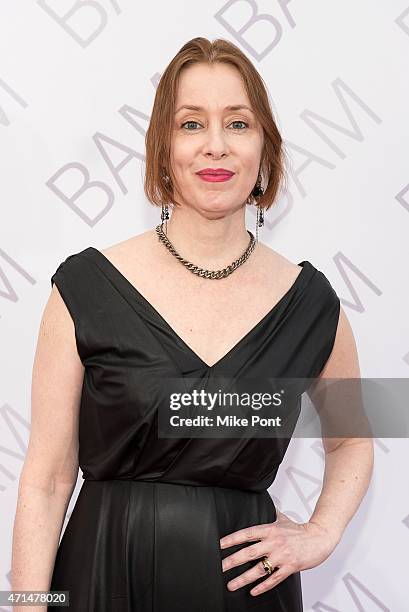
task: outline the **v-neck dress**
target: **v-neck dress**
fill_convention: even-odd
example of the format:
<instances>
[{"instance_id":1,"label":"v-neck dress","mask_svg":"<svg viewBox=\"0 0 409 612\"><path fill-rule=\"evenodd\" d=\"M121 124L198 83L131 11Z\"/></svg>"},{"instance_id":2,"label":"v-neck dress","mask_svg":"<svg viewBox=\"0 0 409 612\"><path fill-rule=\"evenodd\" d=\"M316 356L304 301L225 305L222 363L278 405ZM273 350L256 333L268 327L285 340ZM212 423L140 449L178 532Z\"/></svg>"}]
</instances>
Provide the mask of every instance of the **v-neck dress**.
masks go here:
<instances>
[{"instance_id":1,"label":"v-neck dress","mask_svg":"<svg viewBox=\"0 0 409 612\"><path fill-rule=\"evenodd\" d=\"M274 588L254 597L249 591L268 576L231 592L226 584L258 563L256 559L222 572L222 559L245 547L248 543L220 549L219 538L246 527L276 521L276 509L268 489L273 483L291 439L158 437L158 413L163 382L168 378L196 378L205 381L215 377L317 378L331 354L338 324L340 300L326 276L308 261L304 261L294 283L273 308L213 366L207 365L172 328L168 322L100 250L90 247L63 260L50 280L55 283L74 322L77 350L84 367L79 417L79 461L83 482L57 550L50 589L69 591L70 609L76 612L240 612L302 612L301 572L293 573Z\"/></svg>"}]
</instances>

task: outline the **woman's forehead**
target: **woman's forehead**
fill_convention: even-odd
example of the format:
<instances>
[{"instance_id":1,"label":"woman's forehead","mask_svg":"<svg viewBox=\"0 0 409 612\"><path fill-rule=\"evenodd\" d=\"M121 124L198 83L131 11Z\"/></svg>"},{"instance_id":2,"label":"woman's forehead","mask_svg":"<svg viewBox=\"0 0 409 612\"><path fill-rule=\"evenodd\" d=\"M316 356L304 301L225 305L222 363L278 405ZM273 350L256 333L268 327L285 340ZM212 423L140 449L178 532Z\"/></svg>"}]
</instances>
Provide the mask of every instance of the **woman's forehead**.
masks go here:
<instances>
[{"instance_id":1,"label":"woman's forehead","mask_svg":"<svg viewBox=\"0 0 409 612\"><path fill-rule=\"evenodd\" d=\"M243 80L239 72L236 68L226 65L206 65L198 64L189 67L182 71L180 75L177 89L178 96L185 95L195 96L197 101L193 102L200 104L200 100L197 100L197 96L203 96L204 91L207 95L214 96L223 94L232 96L235 94L245 98L242 103L248 102Z\"/></svg>"}]
</instances>

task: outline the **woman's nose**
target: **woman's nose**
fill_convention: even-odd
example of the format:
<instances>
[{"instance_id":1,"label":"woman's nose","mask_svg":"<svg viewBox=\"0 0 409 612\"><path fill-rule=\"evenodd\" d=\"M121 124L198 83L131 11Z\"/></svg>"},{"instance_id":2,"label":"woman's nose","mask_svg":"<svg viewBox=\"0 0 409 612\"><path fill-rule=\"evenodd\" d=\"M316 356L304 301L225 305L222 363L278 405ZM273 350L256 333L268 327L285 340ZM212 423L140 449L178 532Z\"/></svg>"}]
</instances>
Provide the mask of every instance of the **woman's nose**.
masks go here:
<instances>
[{"instance_id":1,"label":"woman's nose","mask_svg":"<svg viewBox=\"0 0 409 612\"><path fill-rule=\"evenodd\" d=\"M217 127L213 127L208 129L205 136L204 149L205 154L211 154L220 156L228 152L228 146L226 136L222 128Z\"/></svg>"}]
</instances>

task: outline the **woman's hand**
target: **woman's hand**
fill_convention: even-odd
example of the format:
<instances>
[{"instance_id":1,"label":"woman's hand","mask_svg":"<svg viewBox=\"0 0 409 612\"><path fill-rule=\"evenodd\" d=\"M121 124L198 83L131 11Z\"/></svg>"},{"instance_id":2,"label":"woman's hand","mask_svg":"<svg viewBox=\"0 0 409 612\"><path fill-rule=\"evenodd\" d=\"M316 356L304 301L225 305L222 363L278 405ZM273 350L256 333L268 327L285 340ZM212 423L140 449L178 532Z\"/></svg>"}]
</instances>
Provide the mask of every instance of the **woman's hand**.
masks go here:
<instances>
[{"instance_id":1,"label":"woman's hand","mask_svg":"<svg viewBox=\"0 0 409 612\"><path fill-rule=\"evenodd\" d=\"M317 566L329 556L336 546L339 539L315 522L297 523L291 520L277 509L277 520L272 523L251 526L232 533L220 539L220 545L222 549L245 542L256 541L254 545L249 545L223 559L222 564L223 571L253 560L255 561L254 567L235 578L227 584L229 590L235 590L257 580L262 576L266 576L265 580L250 591L252 595L260 594L274 587L288 577L292 573ZM266 555L273 568L277 568L269 577L259 559Z\"/></svg>"}]
</instances>

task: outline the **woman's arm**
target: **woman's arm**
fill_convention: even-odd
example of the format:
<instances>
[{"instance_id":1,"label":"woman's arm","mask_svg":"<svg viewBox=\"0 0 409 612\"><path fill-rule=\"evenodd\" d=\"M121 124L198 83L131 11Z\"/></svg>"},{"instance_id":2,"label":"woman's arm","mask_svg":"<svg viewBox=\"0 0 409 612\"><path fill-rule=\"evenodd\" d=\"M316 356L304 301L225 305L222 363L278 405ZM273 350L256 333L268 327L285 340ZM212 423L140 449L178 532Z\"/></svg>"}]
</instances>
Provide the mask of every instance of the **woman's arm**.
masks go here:
<instances>
[{"instance_id":1,"label":"woman's arm","mask_svg":"<svg viewBox=\"0 0 409 612\"><path fill-rule=\"evenodd\" d=\"M295 572L315 567L329 557L339 541L346 526L356 511L368 487L373 467L373 438L342 438L328 437L323 439L326 458L323 487L313 513L307 523L296 523L277 509L277 520L272 523L250 526L227 535L220 539L221 549L244 543L256 542L224 558L222 562L223 571L252 560L259 560L263 555L267 557L275 571L265 579L265 571L259 561L253 567L227 583L228 590L235 590L253 582L263 576L264 580L250 591L250 595L258 595L274 587ZM325 385L325 379L360 379L356 347L352 331L344 312L341 307L334 346L319 379ZM320 413L321 423L326 427L329 421L332 426L336 423L336 418L349 419L359 424L361 433L363 421L360 416L356 418L353 402L348 416L331 414L332 405L329 401L326 422ZM309 394L315 406L319 387L314 383Z\"/></svg>"},{"instance_id":2,"label":"woman's arm","mask_svg":"<svg viewBox=\"0 0 409 612\"><path fill-rule=\"evenodd\" d=\"M373 470L374 456L372 437L362 438L349 438L323 437L323 444L325 452L325 466L322 490L309 522L317 524L328 532L329 537L337 544L340 539L345 528L354 515L367 491ZM360 371L356 345L352 330L346 315L341 306L338 325L333 350L319 378L319 385L326 379L360 379ZM344 418L352 419L353 414L348 415L348 409L353 411L354 407L345 405ZM342 403L335 402L337 409ZM343 418L340 414L334 419ZM314 402L314 395L310 396ZM355 385L351 384L351 390ZM331 411L330 405L327 411Z\"/></svg>"},{"instance_id":3,"label":"woman's arm","mask_svg":"<svg viewBox=\"0 0 409 612\"><path fill-rule=\"evenodd\" d=\"M78 416L84 369L77 352L74 331L74 324L56 286L54 284L41 320L33 366L31 402L31 429L28 450L19 480L18 495L13 533L12 558L12 590L49 590L57 549L67 507L76 483L78 472ZM27 612L32 609L39 612L48 608L19 606L12 609Z\"/></svg>"}]
</instances>

